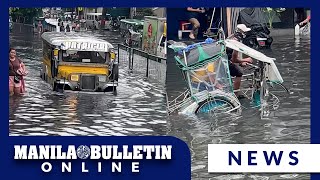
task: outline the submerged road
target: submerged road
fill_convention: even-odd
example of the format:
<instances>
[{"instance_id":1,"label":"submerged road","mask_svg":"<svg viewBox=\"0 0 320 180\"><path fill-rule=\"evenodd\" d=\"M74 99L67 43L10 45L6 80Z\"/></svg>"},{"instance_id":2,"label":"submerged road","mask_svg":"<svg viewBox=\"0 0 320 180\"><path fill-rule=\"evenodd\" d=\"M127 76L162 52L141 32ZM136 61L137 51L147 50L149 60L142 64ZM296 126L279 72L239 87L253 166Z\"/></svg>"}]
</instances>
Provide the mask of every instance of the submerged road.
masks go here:
<instances>
[{"instance_id":1,"label":"submerged road","mask_svg":"<svg viewBox=\"0 0 320 180\"><path fill-rule=\"evenodd\" d=\"M42 80L39 76L41 66L42 50L42 45L40 37L36 34L26 33L14 33L10 35L10 45L16 49L18 57L26 64L29 74L26 78L27 93L21 97L10 97L9 104L10 109L9 118L9 125L10 135L14 136L21 135L32 135L36 136L55 135L85 136L89 135L93 136L114 135L161 135L166 133L166 108L165 87L157 82L145 81L143 74L133 73L128 72L127 62L120 62L120 69L118 95L114 96L110 93L91 93L65 92L63 95L53 92L51 86ZM104 31L93 33L93 35L108 41L117 47L117 43L121 42L118 32Z\"/></svg>"},{"instance_id":2,"label":"submerged road","mask_svg":"<svg viewBox=\"0 0 320 180\"><path fill-rule=\"evenodd\" d=\"M274 37L275 41L272 45L272 49L263 51L269 56L276 58L276 64L284 80L284 85L291 91L290 95L283 93L279 94L280 104L279 108L275 111L271 111L269 119L261 120L259 112L255 109L243 109L241 116L231 116L213 117L209 115L201 115L190 117L179 115L173 115L168 118L168 134L179 138L185 141L189 146L192 158L192 179L229 180L268 180L291 179L306 180L310 179L310 175L298 174L233 174L208 174L207 169L207 144L213 143L230 144L243 144L248 143L263 144L294 143L292 144L310 143L310 39L305 39L295 40L292 36L288 37ZM169 99L176 97L186 89L186 85L179 70L175 65L173 58L173 53L170 49L167 60L167 91Z\"/></svg>"},{"instance_id":3,"label":"submerged road","mask_svg":"<svg viewBox=\"0 0 320 180\"><path fill-rule=\"evenodd\" d=\"M177 137L185 141L189 146L192 158L192 179L245 180L311 179L309 174L207 174L207 144L214 143L306 143L310 143L310 39L301 39L297 42L291 37L276 37L271 50L264 52L269 56L277 58L276 64L285 82L285 86L293 93L289 95L279 97L281 103L277 111L271 112L269 119L261 120L256 109L247 109L243 111L241 116L223 117L214 117L207 115L188 117L180 115L166 116L166 100L165 95L166 91L170 100L183 92L186 86L180 73L175 64L170 50L167 60L167 81L166 86L150 81L145 81L142 75L128 73L126 63L120 64L120 81L118 89L118 96L114 96L110 93L103 94L99 93L83 93L67 92L62 95L51 91L51 87L40 79L39 75L42 53L41 41L37 35L11 34L10 39L11 46L16 48L18 56L24 61L30 73L27 78L27 94L21 97L10 97L9 131L11 136L32 135L38 136L55 135L95 136L112 135L169 135ZM116 46L120 39L117 32L94 33L99 37L104 38Z\"/></svg>"}]
</instances>

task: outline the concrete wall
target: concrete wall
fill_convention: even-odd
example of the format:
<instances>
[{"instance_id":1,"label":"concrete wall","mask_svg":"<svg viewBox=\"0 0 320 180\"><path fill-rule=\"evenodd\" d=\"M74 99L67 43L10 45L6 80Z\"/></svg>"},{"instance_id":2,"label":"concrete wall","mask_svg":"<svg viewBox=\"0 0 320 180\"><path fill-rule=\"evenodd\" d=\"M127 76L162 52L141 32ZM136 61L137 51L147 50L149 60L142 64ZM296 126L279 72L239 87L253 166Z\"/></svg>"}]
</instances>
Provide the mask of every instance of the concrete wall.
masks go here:
<instances>
[{"instance_id":1,"label":"concrete wall","mask_svg":"<svg viewBox=\"0 0 320 180\"><path fill-rule=\"evenodd\" d=\"M84 12L87 13L97 13L95 12L99 13L102 13L102 9L104 8L100 7L97 7L99 8L84 8Z\"/></svg>"},{"instance_id":2,"label":"concrete wall","mask_svg":"<svg viewBox=\"0 0 320 180\"><path fill-rule=\"evenodd\" d=\"M156 7L158 8L153 8L153 12L155 15L156 16L160 18L166 18L166 8L160 8Z\"/></svg>"}]
</instances>

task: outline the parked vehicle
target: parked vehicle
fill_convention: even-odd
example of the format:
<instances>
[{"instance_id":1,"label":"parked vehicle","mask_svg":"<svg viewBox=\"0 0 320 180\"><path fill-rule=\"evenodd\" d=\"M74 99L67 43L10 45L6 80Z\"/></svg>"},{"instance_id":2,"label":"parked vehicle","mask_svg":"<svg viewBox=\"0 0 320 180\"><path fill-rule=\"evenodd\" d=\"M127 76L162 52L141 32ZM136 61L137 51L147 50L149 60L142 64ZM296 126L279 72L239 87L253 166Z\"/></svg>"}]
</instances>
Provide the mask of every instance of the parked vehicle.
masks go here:
<instances>
[{"instance_id":1,"label":"parked vehicle","mask_svg":"<svg viewBox=\"0 0 320 180\"><path fill-rule=\"evenodd\" d=\"M85 16L86 24L88 29L96 30L99 29L110 30L111 28L111 21L112 19L110 14L106 14L104 21L104 25L102 28L101 24L102 18L102 13L86 13Z\"/></svg>"},{"instance_id":2,"label":"parked vehicle","mask_svg":"<svg viewBox=\"0 0 320 180\"><path fill-rule=\"evenodd\" d=\"M135 19L123 19L121 20L120 21L120 33L123 38L124 38L124 44L128 46L138 47L141 48L142 40L143 27L144 21Z\"/></svg>"},{"instance_id":3,"label":"parked vehicle","mask_svg":"<svg viewBox=\"0 0 320 180\"><path fill-rule=\"evenodd\" d=\"M113 17L111 23L111 28L114 30L118 30L120 27L120 22L122 19L126 19L126 17L124 16L120 16L116 17Z\"/></svg>"},{"instance_id":4,"label":"parked vehicle","mask_svg":"<svg viewBox=\"0 0 320 180\"><path fill-rule=\"evenodd\" d=\"M246 33L246 36L243 40L243 44L244 44L252 48L257 49L266 48L270 48L273 41L273 39L270 35L270 32L266 25L258 24L253 24L250 26L251 30Z\"/></svg>"}]
</instances>

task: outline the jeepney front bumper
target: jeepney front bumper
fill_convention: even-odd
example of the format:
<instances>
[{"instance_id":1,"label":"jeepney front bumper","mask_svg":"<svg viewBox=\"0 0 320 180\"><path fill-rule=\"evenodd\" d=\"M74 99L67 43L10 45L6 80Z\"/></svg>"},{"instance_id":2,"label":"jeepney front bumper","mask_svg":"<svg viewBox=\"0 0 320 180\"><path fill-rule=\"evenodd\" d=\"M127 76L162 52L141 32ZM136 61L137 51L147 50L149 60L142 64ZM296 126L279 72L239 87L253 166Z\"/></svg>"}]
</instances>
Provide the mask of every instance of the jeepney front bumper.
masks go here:
<instances>
[{"instance_id":1,"label":"jeepney front bumper","mask_svg":"<svg viewBox=\"0 0 320 180\"><path fill-rule=\"evenodd\" d=\"M58 84L61 86L59 87L64 86L64 89L69 89L75 91L79 90L80 91L104 91L109 87L114 87L118 86L118 81L111 81L106 77L105 81L101 81L101 80L98 75L78 75L78 81L73 81L65 79L56 79L56 84Z\"/></svg>"}]
</instances>

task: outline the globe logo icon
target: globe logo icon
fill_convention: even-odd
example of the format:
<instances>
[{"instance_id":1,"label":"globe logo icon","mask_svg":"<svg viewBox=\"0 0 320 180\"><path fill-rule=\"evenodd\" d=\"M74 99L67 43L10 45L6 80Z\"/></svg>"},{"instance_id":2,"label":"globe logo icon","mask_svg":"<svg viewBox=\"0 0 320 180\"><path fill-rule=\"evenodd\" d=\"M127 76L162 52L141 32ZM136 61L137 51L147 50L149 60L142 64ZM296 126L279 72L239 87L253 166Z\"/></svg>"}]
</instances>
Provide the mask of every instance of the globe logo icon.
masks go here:
<instances>
[{"instance_id":1,"label":"globe logo icon","mask_svg":"<svg viewBox=\"0 0 320 180\"><path fill-rule=\"evenodd\" d=\"M77 156L81 159L87 159L90 155L90 149L89 147L84 145L80 145L77 149Z\"/></svg>"}]
</instances>

